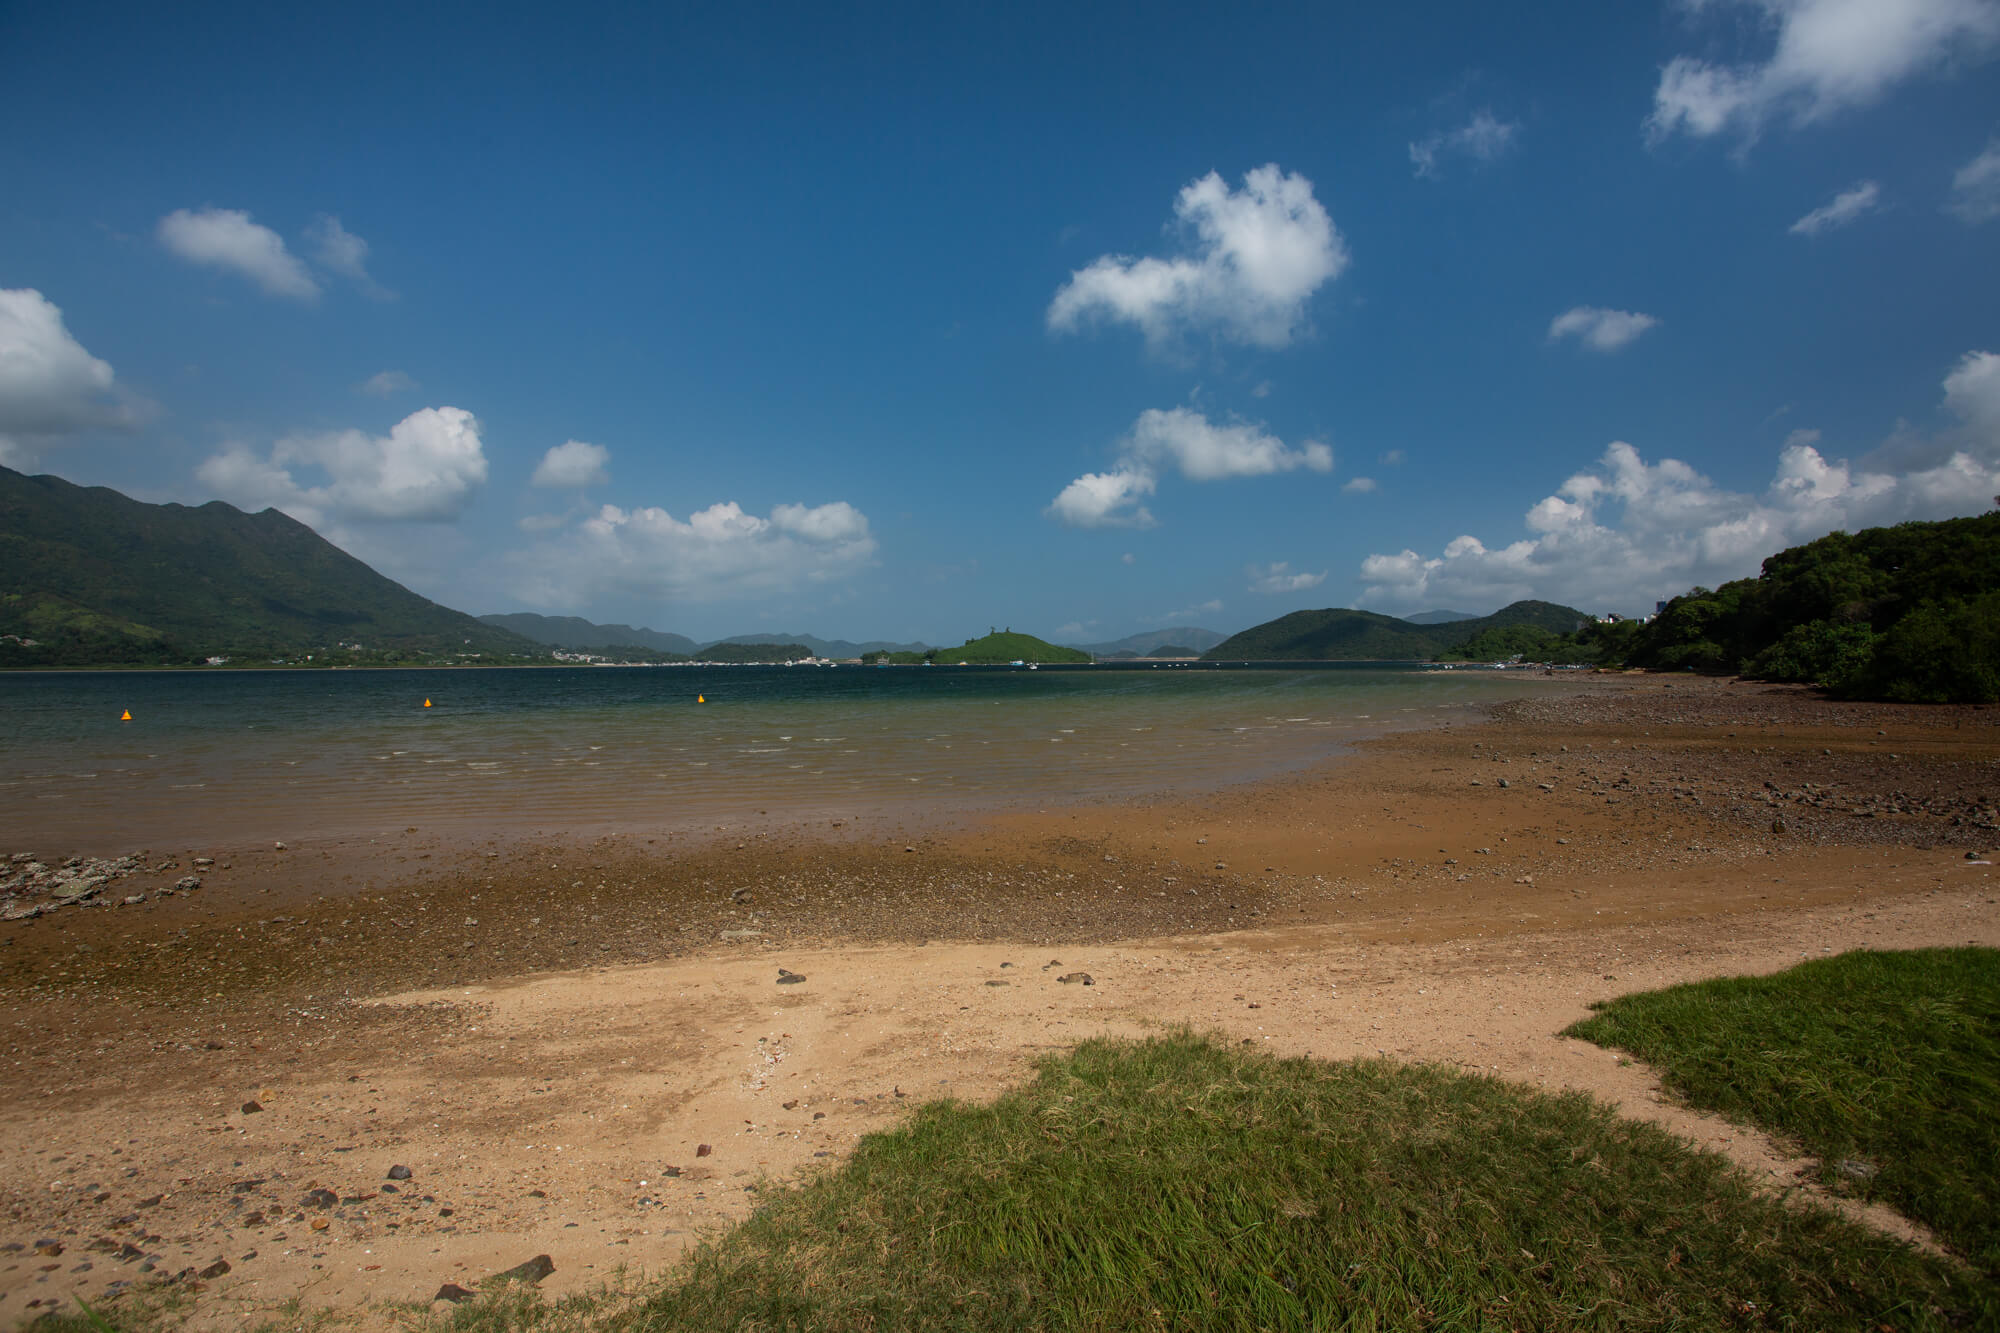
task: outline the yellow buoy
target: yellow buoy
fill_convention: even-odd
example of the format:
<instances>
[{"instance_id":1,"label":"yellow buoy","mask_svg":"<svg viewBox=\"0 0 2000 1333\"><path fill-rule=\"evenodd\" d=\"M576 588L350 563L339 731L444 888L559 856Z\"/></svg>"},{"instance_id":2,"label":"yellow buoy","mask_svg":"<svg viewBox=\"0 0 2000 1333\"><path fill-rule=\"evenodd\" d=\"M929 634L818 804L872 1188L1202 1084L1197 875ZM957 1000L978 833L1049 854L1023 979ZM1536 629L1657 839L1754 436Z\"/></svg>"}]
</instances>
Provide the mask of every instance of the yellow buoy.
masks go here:
<instances>
[{"instance_id":1,"label":"yellow buoy","mask_svg":"<svg viewBox=\"0 0 2000 1333\"><path fill-rule=\"evenodd\" d=\"M129 710L124 710L120 720L128 722L132 720L132 716Z\"/></svg>"},{"instance_id":2,"label":"yellow buoy","mask_svg":"<svg viewBox=\"0 0 2000 1333\"><path fill-rule=\"evenodd\" d=\"M429 708L433 706L431 701L428 697L424 700L423 707Z\"/></svg>"},{"instance_id":3,"label":"yellow buoy","mask_svg":"<svg viewBox=\"0 0 2000 1333\"><path fill-rule=\"evenodd\" d=\"M698 703L705 703L705 696L698 693L697 700Z\"/></svg>"}]
</instances>

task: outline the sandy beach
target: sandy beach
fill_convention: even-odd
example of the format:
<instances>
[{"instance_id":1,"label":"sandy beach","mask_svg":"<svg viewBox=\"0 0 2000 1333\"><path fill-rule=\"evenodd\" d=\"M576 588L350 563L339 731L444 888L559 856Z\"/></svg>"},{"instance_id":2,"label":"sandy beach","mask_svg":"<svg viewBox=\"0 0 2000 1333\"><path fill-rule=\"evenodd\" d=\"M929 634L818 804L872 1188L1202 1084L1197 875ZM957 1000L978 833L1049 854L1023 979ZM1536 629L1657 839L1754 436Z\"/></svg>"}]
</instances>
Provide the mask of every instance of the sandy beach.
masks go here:
<instances>
[{"instance_id":1,"label":"sandy beach","mask_svg":"<svg viewBox=\"0 0 2000 1333\"><path fill-rule=\"evenodd\" d=\"M522 839L499 827L473 838L413 827L390 839L133 848L135 869L98 895L120 907L73 907L0 923L0 985L10 1022L0 1109L0 1321L169 1279L196 1293L197 1326L229 1327L296 1296L376 1322L369 1301L418 1302L546 1253L545 1293L635 1283L797 1171L823 1168L927 1098L988 1098L1023 1077L1035 1056L1090 1036L1188 1024L1283 1053L1440 1061L1552 1088L1582 1088L1731 1156L1781 1188L1803 1187L1785 1147L1673 1105L1643 1068L1557 1034L1598 1000L1695 978L1766 971L1845 949L2000 943L1990 851L2000 851L2000 709L1838 704L1789 688L1690 678L1583 677L1495 709L1489 721L1382 736L1313 771L1189 800L1057 807L925 824L849 818L783 828L753 812L700 835ZM75 849L17 846L52 865Z\"/></svg>"}]
</instances>

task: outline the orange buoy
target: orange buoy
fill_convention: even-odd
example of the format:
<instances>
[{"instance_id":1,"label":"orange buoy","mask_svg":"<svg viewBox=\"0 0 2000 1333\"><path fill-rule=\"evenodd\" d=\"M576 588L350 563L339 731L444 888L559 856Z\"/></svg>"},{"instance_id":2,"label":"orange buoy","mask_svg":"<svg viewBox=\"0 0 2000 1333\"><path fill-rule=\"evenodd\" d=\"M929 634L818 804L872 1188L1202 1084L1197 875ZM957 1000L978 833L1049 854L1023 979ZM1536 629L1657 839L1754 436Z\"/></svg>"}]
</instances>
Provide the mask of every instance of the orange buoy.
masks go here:
<instances>
[{"instance_id":1,"label":"orange buoy","mask_svg":"<svg viewBox=\"0 0 2000 1333\"><path fill-rule=\"evenodd\" d=\"M698 693L697 700L698 703L705 703L705 696Z\"/></svg>"},{"instance_id":2,"label":"orange buoy","mask_svg":"<svg viewBox=\"0 0 2000 1333\"><path fill-rule=\"evenodd\" d=\"M423 707L428 708L433 706L431 701L428 697L424 700Z\"/></svg>"},{"instance_id":3,"label":"orange buoy","mask_svg":"<svg viewBox=\"0 0 2000 1333\"><path fill-rule=\"evenodd\" d=\"M132 720L132 716L129 709L123 711L120 721L128 722Z\"/></svg>"}]
</instances>

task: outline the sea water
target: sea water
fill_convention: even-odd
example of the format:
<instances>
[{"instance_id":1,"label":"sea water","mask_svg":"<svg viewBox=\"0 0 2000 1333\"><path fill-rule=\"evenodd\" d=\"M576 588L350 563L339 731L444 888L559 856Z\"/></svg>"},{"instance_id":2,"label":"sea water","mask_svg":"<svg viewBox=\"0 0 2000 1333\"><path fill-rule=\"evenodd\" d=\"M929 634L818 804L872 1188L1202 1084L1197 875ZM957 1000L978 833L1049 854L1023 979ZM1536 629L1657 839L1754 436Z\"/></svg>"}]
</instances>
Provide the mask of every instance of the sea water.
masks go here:
<instances>
[{"instance_id":1,"label":"sea water","mask_svg":"<svg viewBox=\"0 0 2000 1333\"><path fill-rule=\"evenodd\" d=\"M677 831L745 820L786 822L870 815L915 815L1183 794L1308 766L1333 756L1354 739L1398 726L1429 725L1532 686L1518 674L1356 664L1300 669L1219 668L1205 665L1018 669L938 667L499 668L439 670L6 673L0 681L0 850L103 851L230 841L364 835L405 827L550 835L607 829Z\"/></svg>"}]
</instances>

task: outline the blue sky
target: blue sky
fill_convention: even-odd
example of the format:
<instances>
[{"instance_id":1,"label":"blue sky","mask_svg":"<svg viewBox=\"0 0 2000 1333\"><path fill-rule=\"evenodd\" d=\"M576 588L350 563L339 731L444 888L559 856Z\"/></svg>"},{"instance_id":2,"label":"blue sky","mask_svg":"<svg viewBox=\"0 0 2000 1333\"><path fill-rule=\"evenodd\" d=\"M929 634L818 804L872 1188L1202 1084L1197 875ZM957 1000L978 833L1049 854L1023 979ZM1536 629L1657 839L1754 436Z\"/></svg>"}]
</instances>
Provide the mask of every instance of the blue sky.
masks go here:
<instances>
[{"instance_id":1,"label":"blue sky","mask_svg":"<svg viewBox=\"0 0 2000 1333\"><path fill-rule=\"evenodd\" d=\"M1983 511L2000 480L2000 0L1665 0L1661 4L1193 6L568 7L106 5L20 0L0 20L0 462L150 499L280 506L415 590L467 611L545 610L705 636L770 630L953 643L994 623L1079 642L1180 623L1231 631L1307 605L1486 611L1526 595L1627 614L1834 528Z\"/></svg>"}]
</instances>

